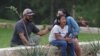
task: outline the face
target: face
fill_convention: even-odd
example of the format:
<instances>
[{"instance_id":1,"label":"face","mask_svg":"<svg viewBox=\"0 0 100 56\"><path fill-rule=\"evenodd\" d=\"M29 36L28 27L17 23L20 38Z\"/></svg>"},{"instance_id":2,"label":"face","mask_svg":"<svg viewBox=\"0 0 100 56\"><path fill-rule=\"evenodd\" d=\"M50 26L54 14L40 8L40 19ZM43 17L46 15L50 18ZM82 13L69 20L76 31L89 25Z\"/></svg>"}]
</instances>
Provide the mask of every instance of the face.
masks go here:
<instances>
[{"instance_id":1,"label":"face","mask_svg":"<svg viewBox=\"0 0 100 56\"><path fill-rule=\"evenodd\" d=\"M33 16L34 15L26 15L25 18L28 22L32 22Z\"/></svg>"},{"instance_id":2,"label":"face","mask_svg":"<svg viewBox=\"0 0 100 56\"><path fill-rule=\"evenodd\" d=\"M66 20L65 16L62 16L59 21L60 25L64 25L62 26L66 25Z\"/></svg>"}]
</instances>

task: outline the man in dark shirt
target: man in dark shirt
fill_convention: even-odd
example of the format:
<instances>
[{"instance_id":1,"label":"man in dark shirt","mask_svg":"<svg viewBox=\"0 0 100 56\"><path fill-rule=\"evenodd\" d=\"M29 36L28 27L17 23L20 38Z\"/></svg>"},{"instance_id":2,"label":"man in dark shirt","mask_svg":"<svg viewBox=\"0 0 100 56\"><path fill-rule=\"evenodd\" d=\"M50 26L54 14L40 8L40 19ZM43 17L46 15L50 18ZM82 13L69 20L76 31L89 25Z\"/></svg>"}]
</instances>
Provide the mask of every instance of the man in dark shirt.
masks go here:
<instances>
[{"instance_id":1,"label":"man in dark shirt","mask_svg":"<svg viewBox=\"0 0 100 56\"><path fill-rule=\"evenodd\" d=\"M33 11L31 9L27 8L23 11L23 16L21 20L20 20L16 23L14 31L12 40L11 41L11 47L21 45L28 46L32 45L29 43L29 37L32 32L38 35L40 35L40 36L45 34L48 33L49 29L48 31L48 28L45 29L41 31L32 23L33 14L34 16L35 12L34 14Z\"/></svg>"}]
</instances>

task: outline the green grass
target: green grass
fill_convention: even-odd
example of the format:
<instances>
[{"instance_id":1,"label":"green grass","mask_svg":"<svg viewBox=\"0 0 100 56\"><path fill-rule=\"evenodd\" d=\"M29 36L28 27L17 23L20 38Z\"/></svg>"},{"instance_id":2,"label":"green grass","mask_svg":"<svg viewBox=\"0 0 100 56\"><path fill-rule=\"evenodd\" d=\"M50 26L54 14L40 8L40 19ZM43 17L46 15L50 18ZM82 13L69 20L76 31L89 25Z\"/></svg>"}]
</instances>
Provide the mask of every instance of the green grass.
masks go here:
<instances>
[{"instance_id":1,"label":"green grass","mask_svg":"<svg viewBox=\"0 0 100 56\"><path fill-rule=\"evenodd\" d=\"M17 21L13 20L10 20L4 19L0 19L0 23L15 23Z\"/></svg>"},{"instance_id":2,"label":"green grass","mask_svg":"<svg viewBox=\"0 0 100 56\"><path fill-rule=\"evenodd\" d=\"M99 34L87 33L80 33L78 37L80 38L78 39L82 42L83 41L92 41L97 40L95 41L100 40L100 32Z\"/></svg>"},{"instance_id":3,"label":"green grass","mask_svg":"<svg viewBox=\"0 0 100 56\"><path fill-rule=\"evenodd\" d=\"M11 38L12 38L13 30L11 29L4 29L0 28L0 48L9 47ZM80 33L79 36L79 40L82 41L87 41L100 40L100 34L95 34L87 33L89 34L85 33ZM40 44L44 44L43 45L50 43L48 41L48 36L49 34L42 36L41 39Z\"/></svg>"},{"instance_id":4,"label":"green grass","mask_svg":"<svg viewBox=\"0 0 100 56\"><path fill-rule=\"evenodd\" d=\"M12 36L12 29L0 29L0 45L1 43L0 48L3 47L8 47Z\"/></svg>"},{"instance_id":5,"label":"green grass","mask_svg":"<svg viewBox=\"0 0 100 56\"><path fill-rule=\"evenodd\" d=\"M88 33L80 33L78 37L78 40L79 38L80 42L89 41L94 41L97 40L95 41L100 40L100 34L96 34ZM48 35L45 35L41 38L41 42L42 44L46 44L49 43L48 40L48 36L50 34L46 34Z\"/></svg>"}]
</instances>

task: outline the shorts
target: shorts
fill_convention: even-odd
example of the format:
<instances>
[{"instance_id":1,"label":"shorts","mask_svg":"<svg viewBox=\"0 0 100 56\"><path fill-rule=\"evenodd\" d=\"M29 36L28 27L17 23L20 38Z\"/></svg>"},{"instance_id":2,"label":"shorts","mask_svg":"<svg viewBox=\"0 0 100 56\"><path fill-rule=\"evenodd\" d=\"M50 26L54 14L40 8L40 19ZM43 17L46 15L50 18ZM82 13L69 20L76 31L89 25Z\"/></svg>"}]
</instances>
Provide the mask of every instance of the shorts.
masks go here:
<instances>
[{"instance_id":1,"label":"shorts","mask_svg":"<svg viewBox=\"0 0 100 56\"><path fill-rule=\"evenodd\" d=\"M78 40L78 35L69 34L69 37L73 38L77 38Z\"/></svg>"}]
</instances>

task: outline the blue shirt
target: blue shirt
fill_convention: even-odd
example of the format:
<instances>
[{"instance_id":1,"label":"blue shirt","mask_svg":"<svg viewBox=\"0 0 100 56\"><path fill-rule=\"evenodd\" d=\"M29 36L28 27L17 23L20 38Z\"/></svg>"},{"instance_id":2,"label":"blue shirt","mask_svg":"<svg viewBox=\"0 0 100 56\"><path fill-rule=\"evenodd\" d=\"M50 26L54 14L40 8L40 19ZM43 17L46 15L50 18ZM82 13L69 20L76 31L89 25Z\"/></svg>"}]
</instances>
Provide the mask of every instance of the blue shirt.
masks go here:
<instances>
[{"instance_id":1,"label":"blue shirt","mask_svg":"<svg viewBox=\"0 0 100 56\"><path fill-rule=\"evenodd\" d=\"M80 30L79 26L73 17L70 16L66 17L66 18L68 26L68 34L73 34L71 35L77 36L79 34L79 30Z\"/></svg>"}]
</instances>

